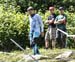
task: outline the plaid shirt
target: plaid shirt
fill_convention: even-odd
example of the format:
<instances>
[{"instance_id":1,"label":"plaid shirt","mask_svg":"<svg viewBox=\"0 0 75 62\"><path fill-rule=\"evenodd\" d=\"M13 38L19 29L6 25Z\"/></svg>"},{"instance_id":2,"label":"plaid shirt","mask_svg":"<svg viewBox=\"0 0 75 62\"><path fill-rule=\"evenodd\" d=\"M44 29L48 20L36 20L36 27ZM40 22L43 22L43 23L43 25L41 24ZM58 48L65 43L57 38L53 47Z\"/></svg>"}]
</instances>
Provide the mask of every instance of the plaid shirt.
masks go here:
<instances>
[{"instance_id":1,"label":"plaid shirt","mask_svg":"<svg viewBox=\"0 0 75 62\"><path fill-rule=\"evenodd\" d=\"M41 32L45 31L44 30L43 28L44 26L41 18L40 15L36 14L32 17L31 16L29 17L30 23L30 31L29 35L30 39L31 40L36 37L39 37Z\"/></svg>"}]
</instances>

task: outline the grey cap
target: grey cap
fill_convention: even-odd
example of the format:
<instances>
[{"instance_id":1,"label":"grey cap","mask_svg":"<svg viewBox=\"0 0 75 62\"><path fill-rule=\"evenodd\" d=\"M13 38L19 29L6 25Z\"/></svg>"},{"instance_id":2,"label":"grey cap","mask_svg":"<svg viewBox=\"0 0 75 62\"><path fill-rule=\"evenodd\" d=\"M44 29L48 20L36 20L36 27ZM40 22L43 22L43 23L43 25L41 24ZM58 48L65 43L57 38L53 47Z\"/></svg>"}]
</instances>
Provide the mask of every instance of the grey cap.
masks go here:
<instances>
[{"instance_id":1,"label":"grey cap","mask_svg":"<svg viewBox=\"0 0 75 62\"><path fill-rule=\"evenodd\" d=\"M31 10L35 10L34 9L33 7L29 7L28 6L27 11Z\"/></svg>"},{"instance_id":2,"label":"grey cap","mask_svg":"<svg viewBox=\"0 0 75 62\"><path fill-rule=\"evenodd\" d=\"M59 10L64 10L64 8L63 7L59 7Z\"/></svg>"}]
</instances>

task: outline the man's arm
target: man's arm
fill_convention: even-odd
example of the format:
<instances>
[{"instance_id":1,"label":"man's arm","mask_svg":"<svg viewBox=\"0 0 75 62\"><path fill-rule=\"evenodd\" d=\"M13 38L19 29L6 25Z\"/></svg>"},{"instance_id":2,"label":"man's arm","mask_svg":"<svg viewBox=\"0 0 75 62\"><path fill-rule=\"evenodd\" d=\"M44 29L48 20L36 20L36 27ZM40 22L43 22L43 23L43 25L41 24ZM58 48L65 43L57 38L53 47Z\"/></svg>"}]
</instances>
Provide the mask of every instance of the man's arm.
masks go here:
<instances>
[{"instance_id":1,"label":"man's arm","mask_svg":"<svg viewBox=\"0 0 75 62\"><path fill-rule=\"evenodd\" d=\"M41 31L41 35L44 36L44 25L42 19L40 15L38 15L38 17L40 25Z\"/></svg>"},{"instance_id":2,"label":"man's arm","mask_svg":"<svg viewBox=\"0 0 75 62\"><path fill-rule=\"evenodd\" d=\"M57 21L57 17L55 20L54 24L66 24L66 18L64 16L64 18Z\"/></svg>"},{"instance_id":3,"label":"man's arm","mask_svg":"<svg viewBox=\"0 0 75 62\"><path fill-rule=\"evenodd\" d=\"M58 16L57 16L54 22L54 24L58 24L58 20L57 22L58 19Z\"/></svg>"},{"instance_id":4,"label":"man's arm","mask_svg":"<svg viewBox=\"0 0 75 62\"><path fill-rule=\"evenodd\" d=\"M59 24L66 24L66 18L64 17L63 19L59 20L58 21Z\"/></svg>"},{"instance_id":5,"label":"man's arm","mask_svg":"<svg viewBox=\"0 0 75 62\"><path fill-rule=\"evenodd\" d=\"M54 23L54 18L51 19L53 20L48 20L44 23L50 24Z\"/></svg>"}]
</instances>

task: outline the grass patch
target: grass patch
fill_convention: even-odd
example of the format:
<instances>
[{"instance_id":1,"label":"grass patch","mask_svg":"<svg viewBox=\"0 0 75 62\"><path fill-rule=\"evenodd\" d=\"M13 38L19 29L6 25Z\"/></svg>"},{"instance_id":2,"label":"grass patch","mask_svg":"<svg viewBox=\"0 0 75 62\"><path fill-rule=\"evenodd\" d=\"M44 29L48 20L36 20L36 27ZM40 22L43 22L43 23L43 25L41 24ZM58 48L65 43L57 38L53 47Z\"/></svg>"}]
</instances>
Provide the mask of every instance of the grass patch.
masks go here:
<instances>
[{"instance_id":1,"label":"grass patch","mask_svg":"<svg viewBox=\"0 0 75 62\"><path fill-rule=\"evenodd\" d=\"M22 55L24 54L28 55L26 54L32 54L32 52L30 48L29 50L25 50L25 53L24 53L21 51L13 51L9 53L0 53L0 62L17 62L21 60L23 58ZM42 55L45 55L49 57L49 59L38 60L40 61L38 62L60 62L57 60L51 60L53 59L58 55L64 52L65 51L71 50L69 49L56 49L52 50L50 49L46 50L42 48L41 47L40 51ZM75 59L75 55L73 55L69 58L72 59L74 60ZM24 60L21 62L26 62ZM61 62L63 62L62 60Z\"/></svg>"}]
</instances>

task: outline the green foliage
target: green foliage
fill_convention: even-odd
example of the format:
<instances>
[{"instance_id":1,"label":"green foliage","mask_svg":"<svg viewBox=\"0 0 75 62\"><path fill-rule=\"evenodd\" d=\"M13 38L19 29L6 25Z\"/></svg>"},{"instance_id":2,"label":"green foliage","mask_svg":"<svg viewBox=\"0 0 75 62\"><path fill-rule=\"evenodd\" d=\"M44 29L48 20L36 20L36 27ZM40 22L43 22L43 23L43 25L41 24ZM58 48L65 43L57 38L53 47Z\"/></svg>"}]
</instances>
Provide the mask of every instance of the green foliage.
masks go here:
<instances>
[{"instance_id":1,"label":"green foliage","mask_svg":"<svg viewBox=\"0 0 75 62\"><path fill-rule=\"evenodd\" d=\"M35 62L32 60L31 61L26 61L26 59L22 59L25 58L25 55L27 55L27 54L31 54L31 55L33 54L31 49L27 49L25 50L25 53L23 53L22 51L13 51L11 53L3 52L0 53L0 62L31 62L32 61L32 62ZM72 49L54 49L54 50L50 50L50 49L46 50L42 48L42 49L40 49L40 52L42 55L46 56L51 59L45 59L45 58L42 58L42 60L39 60L39 62L66 62L66 60L63 61L63 60L54 59L57 56L66 51L69 51L72 50L72 51L75 51L75 50ZM68 60L68 62L75 62L75 54L72 54L69 58L73 60ZM23 54L25 54L23 55ZM28 58L28 57L27 57Z\"/></svg>"},{"instance_id":2,"label":"green foliage","mask_svg":"<svg viewBox=\"0 0 75 62\"><path fill-rule=\"evenodd\" d=\"M20 7L20 12L24 12L23 13L27 11L27 9L29 6L33 6L36 10L39 10L43 12L44 14L45 12L48 8L50 6L55 6L57 8L60 6L66 7L64 8L71 12L75 12L74 9L75 11L75 0L0 0L0 4L5 4L5 6L9 7L7 6L12 5L16 7L16 6L20 6L21 8Z\"/></svg>"},{"instance_id":3,"label":"green foliage","mask_svg":"<svg viewBox=\"0 0 75 62\"><path fill-rule=\"evenodd\" d=\"M71 12L75 12L74 9L75 11L75 1L73 0L16 0L17 6L18 4L21 8L21 11L24 12L26 11L27 7L32 6L37 10L39 10L44 13L45 13L45 12L49 7L50 6L55 6L57 8L60 6L62 6L67 10Z\"/></svg>"},{"instance_id":4,"label":"green foliage","mask_svg":"<svg viewBox=\"0 0 75 62\"><path fill-rule=\"evenodd\" d=\"M0 44L1 48L7 47L10 46L8 47L12 46L10 41L9 38L12 38L20 42L19 43L21 42L23 44L22 47L24 45L23 41L26 41L28 37L27 38L28 28L27 30L28 26L28 19L27 15L25 15L21 13L16 11L16 9L19 7L15 8L16 7L12 8L12 7L10 4L8 8L7 8L3 5L1 5L0 8L0 15L1 13L0 18ZM24 37L25 37L25 38L24 39Z\"/></svg>"}]
</instances>

